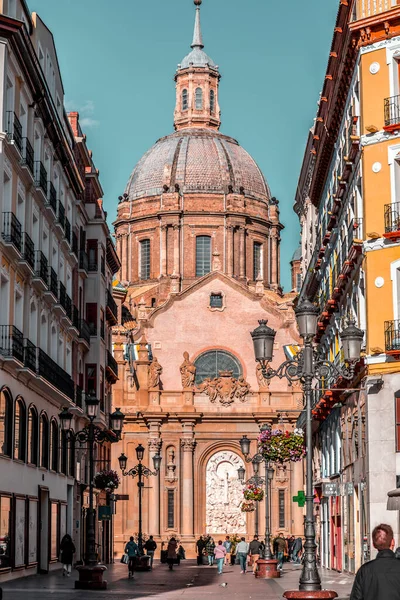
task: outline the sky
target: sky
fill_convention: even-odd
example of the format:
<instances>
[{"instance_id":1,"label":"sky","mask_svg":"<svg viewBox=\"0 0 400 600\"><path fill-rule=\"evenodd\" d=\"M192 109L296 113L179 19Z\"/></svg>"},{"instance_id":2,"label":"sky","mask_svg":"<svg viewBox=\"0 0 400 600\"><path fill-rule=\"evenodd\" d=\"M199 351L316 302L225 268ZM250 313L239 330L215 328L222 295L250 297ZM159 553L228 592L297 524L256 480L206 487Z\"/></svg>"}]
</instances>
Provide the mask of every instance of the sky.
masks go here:
<instances>
[{"instance_id":1,"label":"sky","mask_svg":"<svg viewBox=\"0 0 400 600\"><path fill-rule=\"evenodd\" d=\"M30 10L39 14L54 35L63 80L67 110L79 110L81 123L100 175L110 227L116 216L118 197L123 193L130 174L138 160L159 138L173 132L173 113L175 102L174 76L177 65L190 50L195 14L193 0L27 0ZM235 138L256 159L270 186L272 195L279 198L282 224L281 277L285 292L291 289L289 262L300 240L298 219L292 209L308 132L316 115L318 98L322 88L339 0L245 0L204 0L201 9L203 37L206 52L219 65L222 76L220 87L220 103L222 114L222 132Z\"/></svg>"}]
</instances>

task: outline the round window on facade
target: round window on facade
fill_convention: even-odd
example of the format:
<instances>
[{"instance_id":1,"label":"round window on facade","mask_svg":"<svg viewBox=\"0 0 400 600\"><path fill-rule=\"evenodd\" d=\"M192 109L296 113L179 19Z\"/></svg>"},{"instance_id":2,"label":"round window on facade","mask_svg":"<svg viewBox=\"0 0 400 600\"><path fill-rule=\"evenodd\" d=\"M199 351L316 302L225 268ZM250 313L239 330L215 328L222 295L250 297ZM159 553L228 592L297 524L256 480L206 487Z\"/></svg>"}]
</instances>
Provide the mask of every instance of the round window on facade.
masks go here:
<instances>
[{"instance_id":1,"label":"round window on facade","mask_svg":"<svg viewBox=\"0 0 400 600\"><path fill-rule=\"evenodd\" d=\"M205 379L209 378L211 379L218 378L220 371L232 371L232 376L237 379L242 375L242 368L240 363L234 356L227 352L222 350L216 350L214 351L209 351L199 356L194 363L196 367L196 384L202 383Z\"/></svg>"}]
</instances>

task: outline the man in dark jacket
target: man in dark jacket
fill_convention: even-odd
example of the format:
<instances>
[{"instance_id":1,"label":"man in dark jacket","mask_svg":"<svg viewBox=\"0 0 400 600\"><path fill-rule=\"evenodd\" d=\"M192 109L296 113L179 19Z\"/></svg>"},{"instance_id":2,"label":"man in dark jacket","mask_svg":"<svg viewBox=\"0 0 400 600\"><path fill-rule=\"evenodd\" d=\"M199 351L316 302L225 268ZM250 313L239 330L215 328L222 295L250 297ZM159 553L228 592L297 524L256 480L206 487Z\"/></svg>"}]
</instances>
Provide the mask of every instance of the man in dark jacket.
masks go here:
<instances>
[{"instance_id":1,"label":"man in dark jacket","mask_svg":"<svg viewBox=\"0 0 400 600\"><path fill-rule=\"evenodd\" d=\"M144 545L144 547L148 556L150 557L150 567L153 568L153 564L155 551L157 548L157 544L154 540L153 536L151 535Z\"/></svg>"},{"instance_id":2,"label":"man in dark jacket","mask_svg":"<svg viewBox=\"0 0 400 600\"><path fill-rule=\"evenodd\" d=\"M380 524L373 530L372 537L373 545L378 551L376 559L368 562L361 566L357 573L351 593L350 600L400 600L400 567L399 562L393 551L394 543L393 531L390 525L384 524Z\"/></svg>"},{"instance_id":3,"label":"man in dark jacket","mask_svg":"<svg viewBox=\"0 0 400 600\"><path fill-rule=\"evenodd\" d=\"M197 557L197 565L202 565L203 563L203 555L205 547L205 543L203 538L204 537L200 536L196 543Z\"/></svg>"},{"instance_id":4,"label":"man in dark jacket","mask_svg":"<svg viewBox=\"0 0 400 600\"><path fill-rule=\"evenodd\" d=\"M258 538L258 535L255 535L253 540L250 542L249 547L249 554L250 554L252 558L253 570L253 574L255 574L257 570L257 562L260 557L262 553L262 545Z\"/></svg>"}]
</instances>

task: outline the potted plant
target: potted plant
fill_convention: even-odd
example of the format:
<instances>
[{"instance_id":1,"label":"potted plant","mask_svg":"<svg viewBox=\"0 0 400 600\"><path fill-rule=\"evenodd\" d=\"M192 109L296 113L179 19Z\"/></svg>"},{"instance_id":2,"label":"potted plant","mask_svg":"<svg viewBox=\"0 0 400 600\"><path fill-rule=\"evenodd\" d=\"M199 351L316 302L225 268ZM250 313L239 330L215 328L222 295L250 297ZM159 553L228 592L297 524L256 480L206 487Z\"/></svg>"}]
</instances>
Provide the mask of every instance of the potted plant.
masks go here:
<instances>
[{"instance_id":1,"label":"potted plant","mask_svg":"<svg viewBox=\"0 0 400 600\"><path fill-rule=\"evenodd\" d=\"M279 463L292 462L296 462L302 460L306 452L304 438L304 432L300 429L295 429L292 431L284 431L280 429L266 429L260 433L258 440L259 451L267 461Z\"/></svg>"},{"instance_id":2,"label":"potted plant","mask_svg":"<svg viewBox=\"0 0 400 600\"><path fill-rule=\"evenodd\" d=\"M252 483L249 483L244 490L244 496L245 500L248 500L260 502L263 500L264 496L264 490L260 487Z\"/></svg>"},{"instance_id":3,"label":"potted plant","mask_svg":"<svg viewBox=\"0 0 400 600\"><path fill-rule=\"evenodd\" d=\"M115 470L104 470L95 474L94 479L94 486L98 489L109 491L112 491L118 488L120 481L118 474Z\"/></svg>"},{"instance_id":4,"label":"potted plant","mask_svg":"<svg viewBox=\"0 0 400 600\"><path fill-rule=\"evenodd\" d=\"M255 505L253 501L248 501L246 500L242 502L241 507L241 511L250 513L255 511Z\"/></svg>"}]
</instances>

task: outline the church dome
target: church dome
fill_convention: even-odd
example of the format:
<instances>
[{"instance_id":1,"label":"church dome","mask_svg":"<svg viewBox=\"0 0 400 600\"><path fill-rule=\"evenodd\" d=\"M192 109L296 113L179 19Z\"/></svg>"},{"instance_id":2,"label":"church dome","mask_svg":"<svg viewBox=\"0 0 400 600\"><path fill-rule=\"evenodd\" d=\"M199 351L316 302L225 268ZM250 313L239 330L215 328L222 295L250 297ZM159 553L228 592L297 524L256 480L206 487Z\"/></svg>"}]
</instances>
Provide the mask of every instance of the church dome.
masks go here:
<instances>
[{"instance_id":1,"label":"church dome","mask_svg":"<svg viewBox=\"0 0 400 600\"><path fill-rule=\"evenodd\" d=\"M216 130L204 128L189 128L180 130L159 140L142 158L134 169L129 179L126 190L129 200L161 194L167 188L173 192L177 184L182 193L216 193L241 192L248 196L269 202L271 196L269 188L260 169L252 157L232 138L224 135Z\"/></svg>"}]
</instances>

